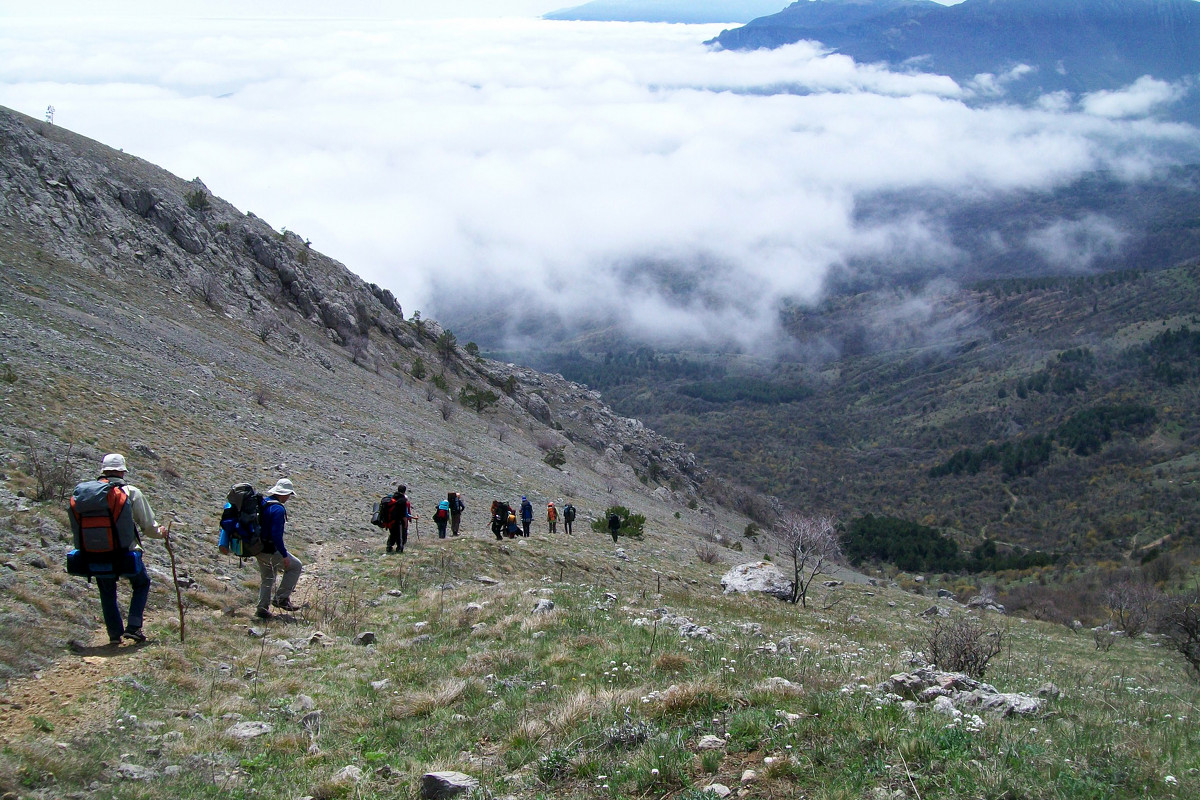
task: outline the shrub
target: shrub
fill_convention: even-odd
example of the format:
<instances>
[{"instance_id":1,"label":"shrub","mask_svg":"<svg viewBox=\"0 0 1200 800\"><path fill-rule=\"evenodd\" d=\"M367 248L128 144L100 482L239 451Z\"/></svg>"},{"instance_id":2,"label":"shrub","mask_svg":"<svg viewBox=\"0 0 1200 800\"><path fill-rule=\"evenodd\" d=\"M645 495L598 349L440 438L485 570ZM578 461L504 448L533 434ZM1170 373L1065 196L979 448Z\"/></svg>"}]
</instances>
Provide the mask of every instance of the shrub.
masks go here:
<instances>
[{"instance_id":1,"label":"shrub","mask_svg":"<svg viewBox=\"0 0 1200 800\"><path fill-rule=\"evenodd\" d=\"M71 465L72 445L68 445L64 450L42 450L37 447L31 435L26 435L23 440L26 447L26 458L30 476L34 479L36 486L34 499L38 501L57 500L61 502L65 499L67 492L74 484L74 470Z\"/></svg>"},{"instance_id":2,"label":"shrub","mask_svg":"<svg viewBox=\"0 0 1200 800\"><path fill-rule=\"evenodd\" d=\"M554 468L559 469L566 463L565 452L565 447L560 446L547 452L543 460L547 464Z\"/></svg>"},{"instance_id":3,"label":"shrub","mask_svg":"<svg viewBox=\"0 0 1200 800\"><path fill-rule=\"evenodd\" d=\"M479 413L494 405L500 397L490 390L486 390L471 386L462 386L459 393L459 402L464 406L472 409Z\"/></svg>"},{"instance_id":4,"label":"shrub","mask_svg":"<svg viewBox=\"0 0 1200 800\"><path fill-rule=\"evenodd\" d=\"M935 618L933 628L926 637L924 652L931 662L942 670L964 673L975 678L983 678L989 661L1003 649L1004 637L1000 629L987 630L981 621L968 617L961 617L948 622Z\"/></svg>"},{"instance_id":5,"label":"shrub","mask_svg":"<svg viewBox=\"0 0 1200 800\"><path fill-rule=\"evenodd\" d=\"M708 543L704 543L696 548L696 552L699 559L702 563L711 564L716 564L719 560L719 553L716 547Z\"/></svg>"},{"instance_id":6,"label":"shrub","mask_svg":"<svg viewBox=\"0 0 1200 800\"><path fill-rule=\"evenodd\" d=\"M1147 584L1122 579L1105 591L1105 604L1109 609L1113 620L1126 635L1132 638L1138 636L1149 628L1157 615L1162 596L1156 588Z\"/></svg>"},{"instance_id":7,"label":"shrub","mask_svg":"<svg viewBox=\"0 0 1200 800\"><path fill-rule=\"evenodd\" d=\"M448 392L448 383L444 374L440 373L431 377L431 381L441 392Z\"/></svg>"},{"instance_id":8,"label":"shrub","mask_svg":"<svg viewBox=\"0 0 1200 800\"><path fill-rule=\"evenodd\" d=\"M410 373L412 377L418 380L422 380L426 377L427 371L426 366L421 358L417 357L413 363Z\"/></svg>"},{"instance_id":9,"label":"shrub","mask_svg":"<svg viewBox=\"0 0 1200 800\"><path fill-rule=\"evenodd\" d=\"M185 200L189 208L195 211L202 213L210 209L211 205L208 195L206 191L199 188L193 191L185 193Z\"/></svg>"},{"instance_id":10,"label":"shrub","mask_svg":"<svg viewBox=\"0 0 1200 800\"><path fill-rule=\"evenodd\" d=\"M591 526L594 531L602 533L609 533L608 518L615 513L621 520L621 526L618 531L618 535L638 539L642 538L646 519L644 515L634 513L622 506L610 506L602 516L592 522Z\"/></svg>"},{"instance_id":11,"label":"shrub","mask_svg":"<svg viewBox=\"0 0 1200 800\"><path fill-rule=\"evenodd\" d=\"M1173 598L1167 603L1162 619L1162 631L1176 651L1182 655L1197 678L1200 679L1200 593L1192 593L1187 595Z\"/></svg>"}]
</instances>

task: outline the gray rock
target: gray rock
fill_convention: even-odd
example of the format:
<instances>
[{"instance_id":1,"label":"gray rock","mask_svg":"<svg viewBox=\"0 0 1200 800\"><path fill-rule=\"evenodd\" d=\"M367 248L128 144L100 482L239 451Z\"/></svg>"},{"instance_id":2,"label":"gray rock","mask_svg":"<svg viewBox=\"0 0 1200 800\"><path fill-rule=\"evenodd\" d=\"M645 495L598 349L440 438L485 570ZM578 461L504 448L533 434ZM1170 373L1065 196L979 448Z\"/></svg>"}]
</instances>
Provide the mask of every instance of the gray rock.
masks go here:
<instances>
[{"instance_id":1,"label":"gray rock","mask_svg":"<svg viewBox=\"0 0 1200 800\"><path fill-rule=\"evenodd\" d=\"M940 617L949 617L950 613L949 610L935 605L928 608L919 614L919 616L927 618Z\"/></svg>"},{"instance_id":2,"label":"gray rock","mask_svg":"<svg viewBox=\"0 0 1200 800\"><path fill-rule=\"evenodd\" d=\"M376 633L369 631L364 631L355 636L353 640L353 644L359 646L368 646L376 643Z\"/></svg>"},{"instance_id":3,"label":"gray rock","mask_svg":"<svg viewBox=\"0 0 1200 800\"><path fill-rule=\"evenodd\" d=\"M344 767L332 777L332 782L336 784L356 784L362 781L364 777L362 769L354 765L349 765Z\"/></svg>"},{"instance_id":4,"label":"gray rock","mask_svg":"<svg viewBox=\"0 0 1200 800\"><path fill-rule=\"evenodd\" d=\"M549 612L555 608L555 604L550 600L546 598L542 598L537 601L532 613L537 614L543 614Z\"/></svg>"},{"instance_id":5,"label":"gray rock","mask_svg":"<svg viewBox=\"0 0 1200 800\"><path fill-rule=\"evenodd\" d=\"M702 737L696 745L697 751L706 751L723 750L727 747L725 740L717 736L709 734Z\"/></svg>"},{"instance_id":6,"label":"gray rock","mask_svg":"<svg viewBox=\"0 0 1200 800\"><path fill-rule=\"evenodd\" d=\"M428 773L421 777L421 797L425 800L441 800L445 798L450 798L462 793L471 791L479 787L479 783L477 779L463 773L454 771L445 771Z\"/></svg>"},{"instance_id":7,"label":"gray rock","mask_svg":"<svg viewBox=\"0 0 1200 800\"><path fill-rule=\"evenodd\" d=\"M758 562L738 565L729 570L721 579L721 584L726 594L738 592L745 593L763 593L785 600L790 599L792 591L792 581L777 567L769 562L760 561Z\"/></svg>"},{"instance_id":8,"label":"gray rock","mask_svg":"<svg viewBox=\"0 0 1200 800\"><path fill-rule=\"evenodd\" d=\"M730 788L720 783L714 783L701 788L701 792L714 794L719 798L728 798L732 793Z\"/></svg>"},{"instance_id":9,"label":"gray rock","mask_svg":"<svg viewBox=\"0 0 1200 800\"><path fill-rule=\"evenodd\" d=\"M479 575L474 579L478 582L482 584L491 586L500 584L500 581L494 578L484 575Z\"/></svg>"},{"instance_id":10,"label":"gray rock","mask_svg":"<svg viewBox=\"0 0 1200 800\"><path fill-rule=\"evenodd\" d=\"M274 731L274 727L270 723L263 721L244 721L237 723L226 730L226 734L236 739L243 740L247 740L270 734Z\"/></svg>"},{"instance_id":11,"label":"gray rock","mask_svg":"<svg viewBox=\"0 0 1200 800\"><path fill-rule=\"evenodd\" d=\"M301 694L296 696L295 700L291 703L290 708L293 714L297 714L315 709L316 704L313 698L307 695Z\"/></svg>"},{"instance_id":12,"label":"gray rock","mask_svg":"<svg viewBox=\"0 0 1200 800\"><path fill-rule=\"evenodd\" d=\"M47 569L48 565L45 559L40 556L34 556L25 561L28 565L37 569Z\"/></svg>"},{"instance_id":13,"label":"gray rock","mask_svg":"<svg viewBox=\"0 0 1200 800\"><path fill-rule=\"evenodd\" d=\"M947 589L942 588L937 590L937 597L943 599L948 599L954 597L954 593Z\"/></svg>"},{"instance_id":14,"label":"gray rock","mask_svg":"<svg viewBox=\"0 0 1200 800\"><path fill-rule=\"evenodd\" d=\"M383 691L387 689L391 686L391 679L381 679L383 680L374 681L370 684L372 689L377 692Z\"/></svg>"},{"instance_id":15,"label":"gray rock","mask_svg":"<svg viewBox=\"0 0 1200 800\"><path fill-rule=\"evenodd\" d=\"M248 635L252 638L265 638L268 632L266 629L257 627L250 627L248 630Z\"/></svg>"},{"instance_id":16,"label":"gray rock","mask_svg":"<svg viewBox=\"0 0 1200 800\"><path fill-rule=\"evenodd\" d=\"M139 781L144 781L153 779L158 777L159 773L152 768L126 763L121 763L116 767L115 772L118 777L124 780Z\"/></svg>"}]
</instances>

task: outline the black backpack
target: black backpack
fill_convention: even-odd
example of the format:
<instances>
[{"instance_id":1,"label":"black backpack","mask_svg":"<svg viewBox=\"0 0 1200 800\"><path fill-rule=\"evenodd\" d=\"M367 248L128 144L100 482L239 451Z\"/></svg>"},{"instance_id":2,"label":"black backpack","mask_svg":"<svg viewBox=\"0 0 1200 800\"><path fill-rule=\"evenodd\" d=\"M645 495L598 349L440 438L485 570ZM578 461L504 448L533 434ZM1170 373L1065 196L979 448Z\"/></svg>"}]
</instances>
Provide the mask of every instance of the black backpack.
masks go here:
<instances>
[{"instance_id":1,"label":"black backpack","mask_svg":"<svg viewBox=\"0 0 1200 800\"><path fill-rule=\"evenodd\" d=\"M569 504L564 507L564 520L567 522L573 522L576 517L576 510L574 506Z\"/></svg>"},{"instance_id":2,"label":"black backpack","mask_svg":"<svg viewBox=\"0 0 1200 800\"><path fill-rule=\"evenodd\" d=\"M371 518L371 524L381 528L388 528L392 523L397 501L393 495L385 495L379 501L374 504L373 512Z\"/></svg>"},{"instance_id":3,"label":"black backpack","mask_svg":"<svg viewBox=\"0 0 1200 800\"><path fill-rule=\"evenodd\" d=\"M231 488L222 517L221 527L230 534L229 550L233 555L243 558L253 557L263 552L264 544L261 533L261 515L263 498L250 483L238 483Z\"/></svg>"}]
</instances>

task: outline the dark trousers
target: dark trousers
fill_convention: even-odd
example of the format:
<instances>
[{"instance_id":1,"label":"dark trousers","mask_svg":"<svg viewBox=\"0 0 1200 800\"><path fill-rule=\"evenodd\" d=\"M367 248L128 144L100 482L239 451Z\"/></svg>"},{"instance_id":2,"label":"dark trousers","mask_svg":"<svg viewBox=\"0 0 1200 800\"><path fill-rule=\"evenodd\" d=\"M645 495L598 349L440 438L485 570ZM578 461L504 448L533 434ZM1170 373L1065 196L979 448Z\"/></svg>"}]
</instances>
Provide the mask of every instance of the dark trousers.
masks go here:
<instances>
[{"instance_id":1,"label":"dark trousers","mask_svg":"<svg viewBox=\"0 0 1200 800\"><path fill-rule=\"evenodd\" d=\"M565 534L572 534L572 521L564 519L564 530Z\"/></svg>"},{"instance_id":2,"label":"dark trousers","mask_svg":"<svg viewBox=\"0 0 1200 800\"><path fill-rule=\"evenodd\" d=\"M397 524L389 527L389 537L387 543L388 551L395 547L402 553L407 541L407 527L401 524Z\"/></svg>"},{"instance_id":3,"label":"dark trousers","mask_svg":"<svg viewBox=\"0 0 1200 800\"><path fill-rule=\"evenodd\" d=\"M529 537L530 533L531 520L522 520L523 532L524 537Z\"/></svg>"},{"instance_id":4,"label":"dark trousers","mask_svg":"<svg viewBox=\"0 0 1200 800\"><path fill-rule=\"evenodd\" d=\"M438 534L438 538L445 539L447 534L447 525L448 521L439 521L435 520L435 524L437 525Z\"/></svg>"},{"instance_id":5,"label":"dark trousers","mask_svg":"<svg viewBox=\"0 0 1200 800\"><path fill-rule=\"evenodd\" d=\"M99 592L103 617L110 641L119 640L125 629L117 597L117 577L97 577L96 581ZM127 620L129 630L135 630L142 627L144 610L147 602L150 586L150 577L143 571L129 578L132 591Z\"/></svg>"}]
</instances>

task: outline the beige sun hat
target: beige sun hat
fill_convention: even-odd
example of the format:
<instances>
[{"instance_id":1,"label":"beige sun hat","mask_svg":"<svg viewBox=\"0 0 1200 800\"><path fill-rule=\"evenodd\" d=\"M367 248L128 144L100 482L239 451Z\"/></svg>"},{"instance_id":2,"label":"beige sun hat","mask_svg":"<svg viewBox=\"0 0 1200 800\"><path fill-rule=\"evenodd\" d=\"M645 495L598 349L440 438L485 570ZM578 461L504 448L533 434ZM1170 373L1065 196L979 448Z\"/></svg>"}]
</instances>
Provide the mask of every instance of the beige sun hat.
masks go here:
<instances>
[{"instance_id":1,"label":"beige sun hat","mask_svg":"<svg viewBox=\"0 0 1200 800\"><path fill-rule=\"evenodd\" d=\"M102 472L116 471L127 472L127 467L125 459L123 455L119 453L111 453L104 456L101 466Z\"/></svg>"},{"instance_id":2,"label":"beige sun hat","mask_svg":"<svg viewBox=\"0 0 1200 800\"><path fill-rule=\"evenodd\" d=\"M295 495L293 484L291 480L287 478L280 478L277 482L266 494L270 496L289 495Z\"/></svg>"}]
</instances>

